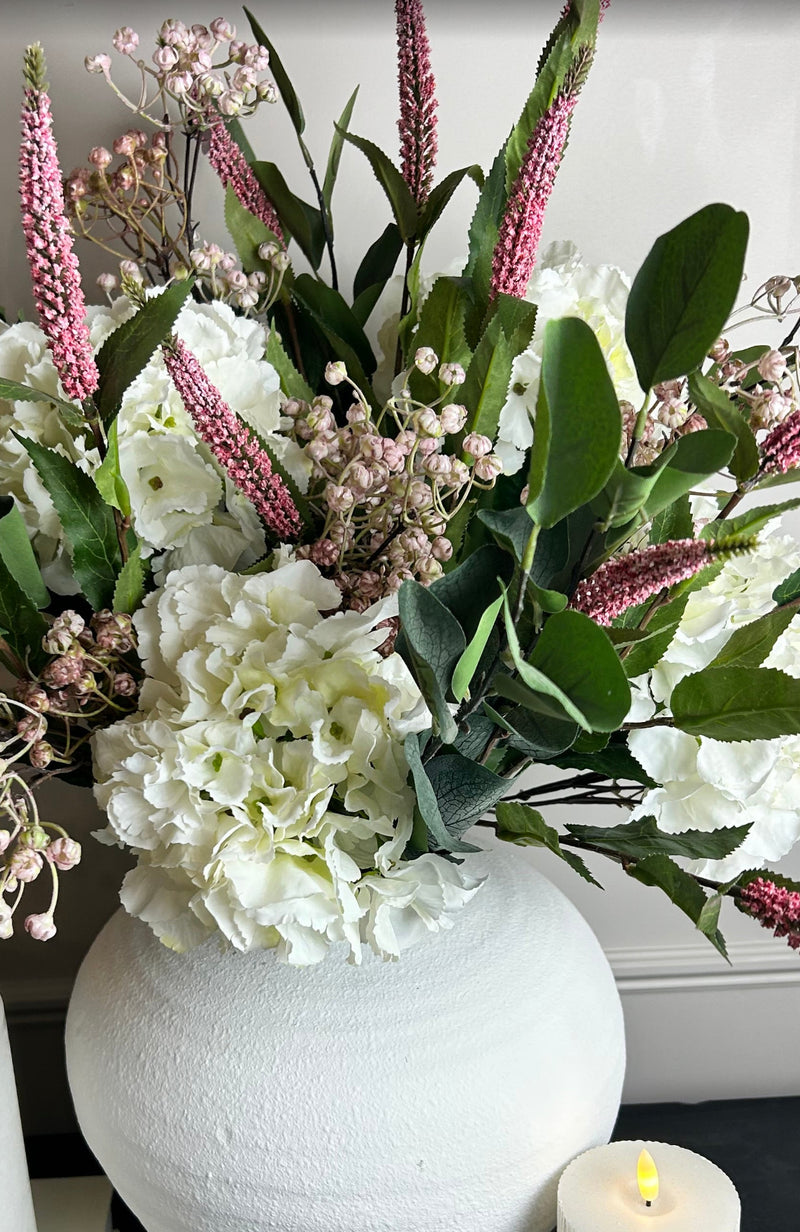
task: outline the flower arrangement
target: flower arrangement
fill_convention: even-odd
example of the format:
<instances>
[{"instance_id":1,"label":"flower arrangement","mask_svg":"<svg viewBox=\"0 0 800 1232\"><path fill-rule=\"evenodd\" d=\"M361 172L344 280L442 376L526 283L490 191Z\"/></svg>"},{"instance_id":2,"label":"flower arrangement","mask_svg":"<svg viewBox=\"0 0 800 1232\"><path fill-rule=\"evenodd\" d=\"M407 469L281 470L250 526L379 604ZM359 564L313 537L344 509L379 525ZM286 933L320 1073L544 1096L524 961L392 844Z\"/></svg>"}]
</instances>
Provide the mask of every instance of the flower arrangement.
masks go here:
<instances>
[{"instance_id":1,"label":"flower arrangement","mask_svg":"<svg viewBox=\"0 0 800 1232\"><path fill-rule=\"evenodd\" d=\"M302 107L276 50L250 13L251 44L221 17L207 27L166 20L148 53L128 26L115 32L113 49L141 78L135 97L124 94L107 53L86 58L138 123L64 179L59 167L42 48L25 52L20 171L23 228L40 324L9 324L0 337L0 659L15 681L1 700L0 934L10 937L20 905L31 937L51 938L60 876L82 857L78 843L38 811L35 788L55 776L93 786L109 822L99 839L129 847L139 858L120 891L124 906L177 951L218 932L237 948L272 947L289 963L316 963L336 941L358 962L364 946L389 959L430 932L449 927L480 886L466 859L480 824L515 844L543 846L593 882L582 852L600 853L669 896L723 954L719 909L726 900L800 947L800 888L772 870L800 837L800 551L775 531L781 514L800 502L748 503L747 497L792 480L800 463L800 394L794 333L739 351L727 341L744 262L748 219L725 204L708 205L659 238L632 283L616 268L590 268L569 244L539 253L541 228L608 0L570 0L545 47L528 101L487 175L474 165L436 179L438 113L433 61L420 0L397 0L400 164L351 128L355 94L336 123L323 178L305 141ZM349 295L338 284L331 200L345 142L364 154L386 195L391 221L365 254ZM287 107L313 187L313 205L297 196L277 167L254 156L241 120L278 102ZM425 239L466 182L478 193L461 276L433 276L423 268ZM224 194L232 252L205 236L197 211L197 166L207 158ZM78 238L100 244L120 266L97 279L107 304L86 307L75 250ZM620 824L551 826L541 808L560 802L621 805ZM794 307L797 280L772 277L751 301L778 325ZM399 319L374 320L399 262L403 271ZM43 911L26 907L46 869L53 889Z\"/></svg>"}]
</instances>

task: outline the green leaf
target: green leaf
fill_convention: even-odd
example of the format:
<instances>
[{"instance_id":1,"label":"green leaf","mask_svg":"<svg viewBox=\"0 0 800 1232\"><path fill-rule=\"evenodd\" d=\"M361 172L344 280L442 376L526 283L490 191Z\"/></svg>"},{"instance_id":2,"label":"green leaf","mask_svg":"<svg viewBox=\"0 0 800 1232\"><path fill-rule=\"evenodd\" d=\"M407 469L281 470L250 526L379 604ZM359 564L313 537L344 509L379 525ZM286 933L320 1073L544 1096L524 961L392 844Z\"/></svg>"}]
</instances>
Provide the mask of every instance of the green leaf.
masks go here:
<instances>
[{"instance_id":1,"label":"green leaf","mask_svg":"<svg viewBox=\"0 0 800 1232\"><path fill-rule=\"evenodd\" d=\"M447 608L429 589L414 581L405 581L399 590L399 612L403 636L410 650L411 660L410 665L426 698L432 705L437 721L440 735L444 743L453 743L458 730L447 702L453 669L466 646L464 633L458 621Z\"/></svg>"},{"instance_id":2,"label":"green leaf","mask_svg":"<svg viewBox=\"0 0 800 1232\"><path fill-rule=\"evenodd\" d=\"M506 401L513 363L515 355L498 318L489 323L478 344L466 373L466 379L459 392L459 398L472 412L464 433L477 432L495 440L500 413Z\"/></svg>"},{"instance_id":3,"label":"green leaf","mask_svg":"<svg viewBox=\"0 0 800 1232\"><path fill-rule=\"evenodd\" d=\"M694 537L694 527L691 511L691 504L688 494L684 494L658 514L653 517L649 537L650 544L657 544L676 539L689 538Z\"/></svg>"},{"instance_id":4,"label":"green leaf","mask_svg":"<svg viewBox=\"0 0 800 1232\"><path fill-rule=\"evenodd\" d=\"M23 665L29 663L34 670L43 661L42 639L48 628L46 621L7 567L4 559L0 555L0 630L12 652L17 656Z\"/></svg>"},{"instance_id":5,"label":"green leaf","mask_svg":"<svg viewBox=\"0 0 800 1232\"><path fill-rule=\"evenodd\" d=\"M226 120L226 126L229 134L239 148L245 159L248 163L252 163L255 159L255 155L252 147L244 131L242 124L238 118L234 117Z\"/></svg>"},{"instance_id":6,"label":"green leaf","mask_svg":"<svg viewBox=\"0 0 800 1232\"><path fill-rule=\"evenodd\" d=\"M539 761L549 762L555 757L565 752L574 743L578 730L576 723L539 716L519 706L504 715L493 708L488 702L483 702L484 711L493 723L508 733L508 744L514 749Z\"/></svg>"},{"instance_id":7,"label":"green leaf","mask_svg":"<svg viewBox=\"0 0 800 1232\"><path fill-rule=\"evenodd\" d=\"M141 558L141 550L138 544L121 569L114 592L112 607L115 612L133 614L141 604L145 595L145 582L146 572L145 565Z\"/></svg>"},{"instance_id":8,"label":"green leaf","mask_svg":"<svg viewBox=\"0 0 800 1232\"><path fill-rule=\"evenodd\" d=\"M471 178L480 190L483 186L484 179L481 167L474 164L450 173L432 189L429 196L422 209L418 226L418 236L423 239L430 232L442 214L459 185L467 177Z\"/></svg>"},{"instance_id":9,"label":"green leaf","mask_svg":"<svg viewBox=\"0 0 800 1232\"><path fill-rule=\"evenodd\" d=\"M105 503L118 510L127 518L131 513L131 507L129 493L125 482L121 475L118 442L117 421L115 418L109 426L107 438L107 453L101 464L94 473L93 480Z\"/></svg>"},{"instance_id":10,"label":"green leaf","mask_svg":"<svg viewBox=\"0 0 800 1232\"><path fill-rule=\"evenodd\" d=\"M658 827L654 817L646 816L618 826L598 827L568 823L565 828L582 843L637 860L657 854L701 860L722 860L741 846L751 828L751 824L720 828L712 831L690 830L675 834L663 832Z\"/></svg>"},{"instance_id":11,"label":"green leaf","mask_svg":"<svg viewBox=\"0 0 800 1232\"><path fill-rule=\"evenodd\" d=\"M421 759L420 736L412 732L405 737L404 750L411 774L417 802L417 806L426 826L434 847L441 850L452 852L473 852L480 850L473 845L465 843L457 836L447 829L438 805L436 793Z\"/></svg>"},{"instance_id":12,"label":"green leaf","mask_svg":"<svg viewBox=\"0 0 800 1232\"><path fill-rule=\"evenodd\" d=\"M697 536L704 539L714 539L757 534L771 521L785 513L800 506L800 498L794 498L778 504L759 506L733 518L708 522Z\"/></svg>"},{"instance_id":13,"label":"green leaf","mask_svg":"<svg viewBox=\"0 0 800 1232\"><path fill-rule=\"evenodd\" d=\"M706 429L680 437L666 466L660 470L644 506L644 515L648 520L662 511L694 488L703 480L719 471L728 464L736 446L735 438L726 431Z\"/></svg>"},{"instance_id":14,"label":"green leaf","mask_svg":"<svg viewBox=\"0 0 800 1232\"><path fill-rule=\"evenodd\" d=\"M467 317L466 329L468 343L473 347L477 345L488 305L492 271L492 257L506 200L505 185L505 146L497 155L479 197L478 203L469 229L469 254L464 273L471 283L473 305Z\"/></svg>"},{"instance_id":15,"label":"green leaf","mask_svg":"<svg viewBox=\"0 0 800 1232\"><path fill-rule=\"evenodd\" d=\"M591 329L578 317L549 321L546 326L540 388L530 463L528 512L541 527L550 527L597 495L607 482L617 462L622 430L619 406L602 351Z\"/></svg>"},{"instance_id":16,"label":"green leaf","mask_svg":"<svg viewBox=\"0 0 800 1232\"><path fill-rule=\"evenodd\" d=\"M679 626L690 596L690 592L685 592L657 610L647 625L644 637L637 640L625 658L624 665L628 677L632 679L648 671L660 661L670 645Z\"/></svg>"},{"instance_id":17,"label":"green leaf","mask_svg":"<svg viewBox=\"0 0 800 1232\"><path fill-rule=\"evenodd\" d=\"M305 307L320 327L336 353L338 359L344 360L349 374L367 396L371 395L367 378L375 371L376 361L368 340L360 324L340 293L306 274L300 274L293 283L293 294Z\"/></svg>"},{"instance_id":18,"label":"green leaf","mask_svg":"<svg viewBox=\"0 0 800 1232\"><path fill-rule=\"evenodd\" d=\"M452 614L460 625L467 639L473 639L485 612L487 603L491 603L501 592L501 582L505 584L510 580L513 568L507 557L491 545L483 545L470 555L454 570L435 581L428 589Z\"/></svg>"},{"instance_id":19,"label":"green leaf","mask_svg":"<svg viewBox=\"0 0 800 1232\"><path fill-rule=\"evenodd\" d=\"M281 388L288 397L310 402L314 399L314 393L299 372L285 349L277 331L274 327L269 330L265 352L265 359L275 368L280 378Z\"/></svg>"},{"instance_id":20,"label":"green leaf","mask_svg":"<svg viewBox=\"0 0 800 1232\"><path fill-rule=\"evenodd\" d=\"M562 847L557 830L547 824L541 814L536 810L520 803L510 801L498 804L496 811L498 839L522 846L544 847L566 862L587 881L601 888L579 855Z\"/></svg>"},{"instance_id":21,"label":"green leaf","mask_svg":"<svg viewBox=\"0 0 800 1232\"><path fill-rule=\"evenodd\" d=\"M34 388L6 378L0 378L0 399L11 401L38 401L47 402L56 407L65 424L73 431L85 432L89 430L89 426L85 417L75 404L61 399L51 394L45 393Z\"/></svg>"},{"instance_id":22,"label":"green leaf","mask_svg":"<svg viewBox=\"0 0 800 1232\"><path fill-rule=\"evenodd\" d=\"M759 468L759 449L753 432L743 415L720 388L699 372L694 372L689 375L688 383L690 398L710 426L727 431L736 437L737 444L730 462L730 470L739 483L752 478Z\"/></svg>"},{"instance_id":23,"label":"green leaf","mask_svg":"<svg viewBox=\"0 0 800 1232\"><path fill-rule=\"evenodd\" d=\"M533 521L523 505L511 509L503 510L486 509L478 511L477 520L485 525L497 542L507 550L511 552L518 563L522 560L534 525Z\"/></svg>"},{"instance_id":24,"label":"green leaf","mask_svg":"<svg viewBox=\"0 0 800 1232\"><path fill-rule=\"evenodd\" d=\"M475 633L457 662L452 677L452 692L456 701L461 701L467 696L469 688L494 626L503 603L503 598L501 594L495 601L488 606L482 615Z\"/></svg>"},{"instance_id":25,"label":"green leaf","mask_svg":"<svg viewBox=\"0 0 800 1232\"><path fill-rule=\"evenodd\" d=\"M699 929L702 918L704 926L701 930L723 956L727 957L724 940L718 931L710 934L706 931L708 916L703 914L708 901L706 894L694 879L666 855L653 855L630 866L626 870L630 876L644 884L660 888L692 921Z\"/></svg>"},{"instance_id":26,"label":"green leaf","mask_svg":"<svg viewBox=\"0 0 800 1232\"><path fill-rule=\"evenodd\" d=\"M800 681L778 670L759 667L722 666L708 668L683 678L675 687L670 702L676 727L691 734L702 735L723 741L768 739L800 733Z\"/></svg>"},{"instance_id":27,"label":"green leaf","mask_svg":"<svg viewBox=\"0 0 800 1232\"><path fill-rule=\"evenodd\" d=\"M456 752L446 752L438 754L425 763L425 769L434 790L440 814L449 833L459 838L476 820L493 807L509 789L509 781L495 774L485 766L469 759Z\"/></svg>"},{"instance_id":28,"label":"green leaf","mask_svg":"<svg viewBox=\"0 0 800 1232\"><path fill-rule=\"evenodd\" d=\"M530 345L534 332L537 314L536 305L504 293L499 293L492 302L489 319L493 321L498 320L514 354L518 355Z\"/></svg>"},{"instance_id":29,"label":"green leaf","mask_svg":"<svg viewBox=\"0 0 800 1232\"><path fill-rule=\"evenodd\" d=\"M100 380L94 399L101 418L107 422L117 414L125 392L149 362L159 345L169 336L194 284L194 278L183 282L176 283L148 299L135 315L117 327L106 339L96 357Z\"/></svg>"},{"instance_id":30,"label":"green leaf","mask_svg":"<svg viewBox=\"0 0 800 1232\"><path fill-rule=\"evenodd\" d=\"M772 597L773 601L779 605L792 603L795 599L800 598L800 568L791 574L778 585L773 592Z\"/></svg>"},{"instance_id":31,"label":"green leaf","mask_svg":"<svg viewBox=\"0 0 800 1232\"><path fill-rule=\"evenodd\" d=\"M387 155L374 143L364 138L340 129L337 125L337 131L341 132L342 137L364 153L378 182L385 192L402 239L407 244L417 236L418 228L418 212L416 202L402 174Z\"/></svg>"},{"instance_id":32,"label":"green leaf","mask_svg":"<svg viewBox=\"0 0 800 1232\"><path fill-rule=\"evenodd\" d=\"M319 268L325 248L325 235L322 215L319 209L296 196L289 188L279 168L273 162L257 161L252 164L253 172L275 208L283 227L296 242L314 270Z\"/></svg>"},{"instance_id":33,"label":"green leaf","mask_svg":"<svg viewBox=\"0 0 800 1232\"><path fill-rule=\"evenodd\" d=\"M342 131L348 129L359 90L359 86L356 86L344 108L334 132L330 147L325 175L322 188L322 195L327 209L330 215L332 195L338 173L344 141Z\"/></svg>"},{"instance_id":34,"label":"green leaf","mask_svg":"<svg viewBox=\"0 0 800 1232\"><path fill-rule=\"evenodd\" d=\"M557 684L586 718L582 725L597 731L616 731L624 720L630 707L630 689L623 666L606 632L580 611L567 610L549 617L528 661L530 666Z\"/></svg>"},{"instance_id":35,"label":"green leaf","mask_svg":"<svg viewBox=\"0 0 800 1232\"><path fill-rule=\"evenodd\" d=\"M759 667L768 656L775 643L798 613L793 608L784 608L771 611L758 619L737 628L709 666L712 668L725 666L748 667Z\"/></svg>"},{"instance_id":36,"label":"green leaf","mask_svg":"<svg viewBox=\"0 0 800 1232\"><path fill-rule=\"evenodd\" d=\"M370 246L361 263L355 276L353 293L354 295L353 314L360 324L364 324L374 308L386 284L393 273L399 256L403 248L403 242L396 224L392 222L388 224L381 236Z\"/></svg>"},{"instance_id":37,"label":"green leaf","mask_svg":"<svg viewBox=\"0 0 800 1232\"><path fill-rule=\"evenodd\" d=\"M99 610L111 605L117 577L122 564L113 511L102 499L92 479L66 458L22 436L17 436L30 455L38 473L53 502L72 550L74 574L84 594L94 609Z\"/></svg>"},{"instance_id":38,"label":"green leaf","mask_svg":"<svg viewBox=\"0 0 800 1232\"><path fill-rule=\"evenodd\" d=\"M244 11L247 17L254 37L258 44L266 47L269 54L269 69L298 136L302 134L305 128L305 120L300 102L275 48L249 10L245 6Z\"/></svg>"},{"instance_id":39,"label":"green leaf","mask_svg":"<svg viewBox=\"0 0 800 1232\"><path fill-rule=\"evenodd\" d=\"M611 744L595 752L578 752L573 749L554 758L552 764L564 769L576 769L600 774L613 781L632 781L652 788L658 785L645 771L629 751L627 744Z\"/></svg>"},{"instance_id":40,"label":"green leaf","mask_svg":"<svg viewBox=\"0 0 800 1232\"><path fill-rule=\"evenodd\" d=\"M419 322L414 341L414 347L429 345L443 362L458 363L468 369L472 355L467 345L464 330L467 302L463 280L441 277L436 280L421 310ZM421 401L439 399L445 389L435 374L425 375L415 370L411 375L412 389ZM460 387L455 395L460 402L463 395Z\"/></svg>"},{"instance_id":41,"label":"green leaf","mask_svg":"<svg viewBox=\"0 0 800 1232\"><path fill-rule=\"evenodd\" d=\"M747 216L723 204L712 204L696 212L657 240L635 278L626 308L626 339L635 365L640 386L647 391L660 382L687 374L699 366L720 333L732 309L740 287L749 228Z\"/></svg>"},{"instance_id":42,"label":"green leaf","mask_svg":"<svg viewBox=\"0 0 800 1232\"><path fill-rule=\"evenodd\" d=\"M270 241L279 243L277 236L265 224L242 205L232 188L228 187L225 194L225 220L228 231L233 241L244 270L249 273L257 270L262 272L267 270L267 262L259 256L258 249L261 244Z\"/></svg>"},{"instance_id":43,"label":"green leaf","mask_svg":"<svg viewBox=\"0 0 800 1232\"><path fill-rule=\"evenodd\" d=\"M42 608L48 605L50 597L41 575L39 567L29 539L23 518L13 498L4 495L0 500L0 558L8 571L35 608Z\"/></svg>"},{"instance_id":44,"label":"green leaf","mask_svg":"<svg viewBox=\"0 0 800 1232\"><path fill-rule=\"evenodd\" d=\"M653 463L645 466L627 468L618 456L608 481L592 503L592 508L602 523L602 530L625 526L636 516L645 505L660 474L675 452L677 446L671 445L666 448Z\"/></svg>"}]
</instances>

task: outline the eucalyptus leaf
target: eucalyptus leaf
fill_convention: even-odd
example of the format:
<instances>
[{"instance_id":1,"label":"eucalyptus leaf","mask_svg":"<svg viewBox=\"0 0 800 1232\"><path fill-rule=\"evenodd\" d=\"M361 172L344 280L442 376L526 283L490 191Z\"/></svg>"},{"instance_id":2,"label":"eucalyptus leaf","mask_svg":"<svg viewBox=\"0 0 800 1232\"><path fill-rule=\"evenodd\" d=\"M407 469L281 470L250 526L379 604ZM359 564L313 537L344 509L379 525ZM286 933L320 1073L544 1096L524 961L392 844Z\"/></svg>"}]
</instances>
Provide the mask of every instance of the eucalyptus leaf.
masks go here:
<instances>
[{"instance_id":1,"label":"eucalyptus leaf","mask_svg":"<svg viewBox=\"0 0 800 1232\"><path fill-rule=\"evenodd\" d=\"M544 847L566 862L587 881L596 886L601 887L578 854L562 847L557 831L546 823L541 813L530 807L517 802L509 801L498 805L496 810L498 839L522 846Z\"/></svg>"},{"instance_id":2,"label":"eucalyptus leaf","mask_svg":"<svg viewBox=\"0 0 800 1232\"><path fill-rule=\"evenodd\" d=\"M93 399L103 420L109 421L116 415L125 393L134 380L146 366L161 343L170 335L182 308L190 296L195 280L190 278L183 282L176 283L147 299L143 306L130 318L118 326L106 339L95 358L99 373L99 384Z\"/></svg>"},{"instance_id":3,"label":"eucalyptus leaf","mask_svg":"<svg viewBox=\"0 0 800 1232\"><path fill-rule=\"evenodd\" d=\"M736 440L729 432L708 428L680 437L666 466L660 470L644 504L644 516L649 519L654 517L697 486L704 480L727 466L736 447Z\"/></svg>"},{"instance_id":4,"label":"eucalyptus leaf","mask_svg":"<svg viewBox=\"0 0 800 1232\"><path fill-rule=\"evenodd\" d=\"M752 478L759 468L759 449L753 432L745 418L721 389L705 376L696 371L690 374L688 379L689 395L709 426L727 431L736 437L737 443L729 465L731 472L739 483Z\"/></svg>"},{"instance_id":5,"label":"eucalyptus leaf","mask_svg":"<svg viewBox=\"0 0 800 1232\"><path fill-rule=\"evenodd\" d=\"M630 707L630 689L623 666L606 632L580 611L568 610L549 616L528 661L529 666L555 683L579 710L585 722L573 715L581 725L596 731L614 731L622 724Z\"/></svg>"},{"instance_id":6,"label":"eucalyptus leaf","mask_svg":"<svg viewBox=\"0 0 800 1232\"><path fill-rule=\"evenodd\" d=\"M723 204L709 204L657 239L633 282L626 309L625 335L642 389L649 390L658 383L685 375L698 367L721 332L734 305L740 287L749 228L747 216Z\"/></svg>"},{"instance_id":7,"label":"eucalyptus leaf","mask_svg":"<svg viewBox=\"0 0 800 1232\"><path fill-rule=\"evenodd\" d=\"M673 690L670 703L676 727L693 735L702 735L722 741L770 739L800 733L800 681L776 669L730 665L708 668L683 678Z\"/></svg>"},{"instance_id":8,"label":"eucalyptus leaf","mask_svg":"<svg viewBox=\"0 0 800 1232\"><path fill-rule=\"evenodd\" d=\"M480 850L473 845L464 842L455 834L449 831L442 816L434 787L426 772L421 756L420 737L417 733L412 732L406 735L404 742L404 751L411 775L419 811L423 819L434 848L448 852L463 853L474 852Z\"/></svg>"},{"instance_id":9,"label":"eucalyptus leaf","mask_svg":"<svg viewBox=\"0 0 800 1232\"><path fill-rule=\"evenodd\" d=\"M405 581L399 590L399 611L404 638L410 650L412 668L424 695L433 707L442 740L449 744L455 740L458 730L447 702L454 666L466 647L466 640L460 623L429 589L414 581Z\"/></svg>"},{"instance_id":10,"label":"eucalyptus leaf","mask_svg":"<svg viewBox=\"0 0 800 1232\"><path fill-rule=\"evenodd\" d=\"M501 594L501 583L506 584L510 579L513 567L507 557L491 545L484 545L469 556L454 570L435 581L428 589L453 615L460 625L467 639L474 639L488 604Z\"/></svg>"},{"instance_id":11,"label":"eucalyptus leaf","mask_svg":"<svg viewBox=\"0 0 800 1232\"><path fill-rule=\"evenodd\" d=\"M103 500L91 478L67 458L15 433L28 452L40 477L52 500L72 550L75 577L93 608L97 610L111 606L116 582L122 563L113 511Z\"/></svg>"},{"instance_id":12,"label":"eucalyptus leaf","mask_svg":"<svg viewBox=\"0 0 800 1232\"><path fill-rule=\"evenodd\" d=\"M631 781L653 789L658 785L644 770L640 764L632 755L627 745L610 743L606 747L593 752L580 752L572 748L553 759L552 764L564 769L573 769L600 774L611 781Z\"/></svg>"}]
</instances>

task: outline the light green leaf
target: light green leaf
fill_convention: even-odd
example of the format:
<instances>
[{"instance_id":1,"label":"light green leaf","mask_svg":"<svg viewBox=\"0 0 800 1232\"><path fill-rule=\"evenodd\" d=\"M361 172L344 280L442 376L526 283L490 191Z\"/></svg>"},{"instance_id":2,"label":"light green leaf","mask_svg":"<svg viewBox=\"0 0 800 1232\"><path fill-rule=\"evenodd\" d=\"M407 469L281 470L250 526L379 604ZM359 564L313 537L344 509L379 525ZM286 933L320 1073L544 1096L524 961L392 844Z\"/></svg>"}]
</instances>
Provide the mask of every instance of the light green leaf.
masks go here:
<instances>
[{"instance_id":1,"label":"light green leaf","mask_svg":"<svg viewBox=\"0 0 800 1232\"><path fill-rule=\"evenodd\" d=\"M331 206L332 195L338 173L344 141L342 133L348 129L360 86L356 86L347 102L336 126L330 147L325 175L322 188L322 196L329 214Z\"/></svg>"},{"instance_id":2,"label":"light green leaf","mask_svg":"<svg viewBox=\"0 0 800 1232\"><path fill-rule=\"evenodd\" d=\"M596 496L606 484L617 462L622 430L619 406L600 346L588 325L577 317L547 322L534 439L530 459L528 512L541 527L549 528Z\"/></svg>"},{"instance_id":3,"label":"light green leaf","mask_svg":"<svg viewBox=\"0 0 800 1232\"><path fill-rule=\"evenodd\" d=\"M442 362L458 363L468 369L471 359L471 352L467 345L464 330L467 301L464 285L460 279L441 277L436 280L421 310L419 323L413 343L414 348L424 345L432 348ZM416 370L411 373L412 390L419 394L421 402L436 399L442 395L444 388L435 373L426 376ZM462 397L462 388L457 388L454 395L459 402Z\"/></svg>"},{"instance_id":4,"label":"light green leaf","mask_svg":"<svg viewBox=\"0 0 800 1232\"><path fill-rule=\"evenodd\" d=\"M145 595L145 582L146 572L145 565L141 558L140 544L135 548L121 569L114 592L112 608L116 612L132 614L140 607Z\"/></svg>"},{"instance_id":5,"label":"light green leaf","mask_svg":"<svg viewBox=\"0 0 800 1232\"><path fill-rule=\"evenodd\" d=\"M122 565L113 511L102 499L92 479L66 458L22 436L17 436L30 455L38 473L53 502L72 550L74 572L84 594L94 609L99 610L111 605L117 577Z\"/></svg>"},{"instance_id":6,"label":"light green leaf","mask_svg":"<svg viewBox=\"0 0 800 1232\"><path fill-rule=\"evenodd\" d=\"M778 670L759 667L722 666L708 668L683 678L674 689L670 702L676 727L693 735L702 735L723 741L768 739L800 733L800 681Z\"/></svg>"},{"instance_id":7,"label":"light green leaf","mask_svg":"<svg viewBox=\"0 0 800 1232\"><path fill-rule=\"evenodd\" d=\"M107 453L101 464L94 473L93 477L95 485L106 504L118 510L127 518L131 513L130 496L125 482L121 475L118 442L117 421L115 418L109 426L107 440Z\"/></svg>"},{"instance_id":8,"label":"light green leaf","mask_svg":"<svg viewBox=\"0 0 800 1232\"><path fill-rule=\"evenodd\" d=\"M469 688L494 626L503 603L503 596L501 595L487 607L480 619L477 630L456 664L452 679L452 692L456 701L461 701L467 696Z\"/></svg>"},{"instance_id":9,"label":"light green leaf","mask_svg":"<svg viewBox=\"0 0 800 1232\"><path fill-rule=\"evenodd\" d=\"M459 399L472 410L465 432L477 432L495 440L500 413L506 401L513 363L515 355L498 319L493 319L488 325L479 342L467 369L465 382L459 391Z\"/></svg>"},{"instance_id":10,"label":"light green leaf","mask_svg":"<svg viewBox=\"0 0 800 1232\"><path fill-rule=\"evenodd\" d=\"M107 422L116 415L126 391L138 375L147 365L158 347L170 334L182 308L190 296L194 280L190 278L183 282L176 283L148 299L135 315L117 327L106 339L96 357L100 380L94 399L101 418Z\"/></svg>"},{"instance_id":11,"label":"light green leaf","mask_svg":"<svg viewBox=\"0 0 800 1232\"><path fill-rule=\"evenodd\" d=\"M703 208L657 239L635 279L626 306L626 339L635 364L640 386L647 391L660 382L682 376L697 368L720 333L732 309L740 287L749 228L747 216L723 204L712 204Z\"/></svg>"},{"instance_id":12,"label":"light green leaf","mask_svg":"<svg viewBox=\"0 0 800 1232\"><path fill-rule=\"evenodd\" d=\"M275 368L280 378L281 388L288 397L310 402L314 399L314 393L297 369L287 352L276 329L272 327L268 332L265 359Z\"/></svg>"},{"instance_id":13,"label":"light green leaf","mask_svg":"<svg viewBox=\"0 0 800 1232\"><path fill-rule=\"evenodd\" d=\"M23 518L12 497L0 497L0 558L13 578L36 609L48 606L50 597L41 575L40 569L30 542Z\"/></svg>"}]
</instances>

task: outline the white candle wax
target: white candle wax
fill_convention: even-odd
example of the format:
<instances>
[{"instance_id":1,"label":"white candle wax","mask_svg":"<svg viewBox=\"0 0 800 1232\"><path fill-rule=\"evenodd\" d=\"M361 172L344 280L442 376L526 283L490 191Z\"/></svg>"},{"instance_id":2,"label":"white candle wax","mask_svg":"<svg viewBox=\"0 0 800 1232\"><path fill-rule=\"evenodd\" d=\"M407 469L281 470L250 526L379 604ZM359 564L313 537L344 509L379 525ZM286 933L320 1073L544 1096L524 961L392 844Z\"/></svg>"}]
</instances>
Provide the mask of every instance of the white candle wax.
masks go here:
<instances>
[{"instance_id":1,"label":"white candle wax","mask_svg":"<svg viewBox=\"0 0 800 1232\"><path fill-rule=\"evenodd\" d=\"M17 1095L3 1007L0 1001L0 1192L3 1209L3 1226L16 1232L36 1232L36 1226L19 1115Z\"/></svg>"},{"instance_id":2,"label":"white candle wax","mask_svg":"<svg viewBox=\"0 0 800 1232\"><path fill-rule=\"evenodd\" d=\"M588 1151L574 1160L563 1173L558 1188L557 1232L719 1232L739 1232L741 1211L738 1193L729 1178L714 1163L688 1150L672 1144L637 1142L614 1142ZM637 1163L641 1149L647 1149L652 1156L659 1173L659 1195L648 1208L640 1193L637 1180Z\"/></svg>"}]
</instances>

